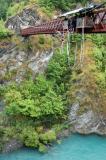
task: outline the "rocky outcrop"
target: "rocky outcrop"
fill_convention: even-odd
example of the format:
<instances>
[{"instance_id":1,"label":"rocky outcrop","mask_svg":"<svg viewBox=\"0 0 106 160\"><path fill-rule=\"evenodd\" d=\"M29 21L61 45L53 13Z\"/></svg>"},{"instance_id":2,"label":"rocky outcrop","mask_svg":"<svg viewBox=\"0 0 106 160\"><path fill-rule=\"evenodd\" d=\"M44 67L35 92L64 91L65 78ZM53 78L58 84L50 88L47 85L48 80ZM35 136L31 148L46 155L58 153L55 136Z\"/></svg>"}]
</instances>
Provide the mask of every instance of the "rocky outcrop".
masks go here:
<instances>
[{"instance_id":1,"label":"rocky outcrop","mask_svg":"<svg viewBox=\"0 0 106 160\"><path fill-rule=\"evenodd\" d=\"M11 152L20 148L23 147L23 143L21 141L14 139L10 140L9 142L4 145L3 150L2 152L5 153Z\"/></svg>"},{"instance_id":2,"label":"rocky outcrop","mask_svg":"<svg viewBox=\"0 0 106 160\"><path fill-rule=\"evenodd\" d=\"M30 40L29 39L25 39L21 37L14 37L14 36L11 38L3 41L0 45L0 84L6 83L11 81L15 81L19 83L23 80L28 76L32 76L32 78L35 77L36 74L44 72L44 71L47 66L49 59L52 57L53 53L51 49L49 48L46 50L44 46L44 52L42 48L42 50L37 49L37 48L38 47L34 46L36 49L36 51L34 50L32 44L28 44ZM42 22L43 21L41 17L39 15L37 9L33 8L26 8L20 13L15 16L9 18L6 23L6 27L10 29L15 31L15 33L18 33L19 32L21 27L33 26ZM38 40L34 45L38 45L39 41L39 40ZM32 48L28 49L28 46L32 46ZM34 40L35 42L36 40L36 36ZM32 41L29 43L32 43L33 39ZM23 48L24 45L24 50Z\"/></svg>"},{"instance_id":3,"label":"rocky outcrop","mask_svg":"<svg viewBox=\"0 0 106 160\"><path fill-rule=\"evenodd\" d=\"M57 138L59 140L65 138L66 138L70 135L71 131L71 130L72 129L68 128L66 129L60 130L62 131L58 133Z\"/></svg>"},{"instance_id":4,"label":"rocky outcrop","mask_svg":"<svg viewBox=\"0 0 106 160\"><path fill-rule=\"evenodd\" d=\"M44 51L40 52L39 51L35 53L22 51L16 48L18 47L14 46L14 48L10 48L6 50L5 51L0 58L0 81L1 85L3 83L9 82L11 80L18 82L18 83L22 81L26 76L31 75L33 79L33 76L34 78L36 74L44 72L44 71L46 68L49 60L52 56L53 54L52 50L47 51L43 52Z\"/></svg>"},{"instance_id":5,"label":"rocky outcrop","mask_svg":"<svg viewBox=\"0 0 106 160\"><path fill-rule=\"evenodd\" d=\"M33 79L39 73L40 73L44 72L47 67L47 65L49 61L53 54L52 50L50 49L46 51L39 51L34 52L30 49L26 50L19 49L19 47L15 42L13 43L14 42L10 43L4 44L4 47L0 48L0 84L10 83L11 81L15 81L19 83L24 80L27 76L31 76ZM92 95L90 95L89 90L87 90L88 85L90 85L89 81L86 82L85 76L83 73L84 76L76 80L73 84L77 89L75 92L74 98L74 102L70 105L69 120L68 120L71 127L71 132L76 132L82 134L88 134L95 133L101 135L106 135L106 118L100 114L99 114L92 109L91 105L92 104L87 102L87 98L90 97L89 99L93 101L97 101L93 99L92 100ZM42 21L38 15L38 13L31 9L26 9L21 13L16 16L9 18L9 19L6 24L7 28L9 28L17 32L19 32L20 28L23 26L33 25L38 24ZM13 139L7 143L4 147L3 152L9 152L19 148L23 146L23 144L19 141L15 139ZM70 129L67 129L59 133L58 137L59 139L65 137L67 137L70 133ZM2 104L0 101L0 111L2 111L3 102ZM85 108L82 112L82 102L84 102L83 107ZM88 74L90 73L89 72L85 74Z\"/></svg>"},{"instance_id":6,"label":"rocky outcrop","mask_svg":"<svg viewBox=\"0 0 106 160\"><path fill-rule=\"evenodd\" d=\"M40 24L42 20L41 19L38 14L36 10L32 8L25 8L27 9L23 9L23 11L15 16L9 18L6 23L5 26L9 29L16 31L14 32L19 32L21 27L35 26L33 25L38 24Z\"/></svg>"},{"instance_id":7,"label":"rocky outcrop","mask_svg":"<svg viewBox=\"0 0 106 160\"><path fill-rule=\"evenodd\" d=\"M91 43L90 42L86 42L85 44L85 48L84 59L83 66L79 72L73 74L72 85L70 90L71 96L70 95L71 102L69 116L69 122L72 127L73 127L73 131L82 134L90 134L95 133L101 135L105 135L106 137L106 115L105 110L106 112L106 105L105 107L106 101L105 97L101 90L97 84L95 75L99 74L98 73L97 70L95 71L94 72L95 68L96 68L94 59L92 57L93 47Z\"/></svg>"},{"instance_id":8,"label":"rocky outcrop","mask_svg":"<svg viewBox=\"0 0 106 160\"><path fill-rule=\"evenodd\" d=\"M106 120L105 118L98 115L91 110L86 111L88 112L83 113L80 115L78 115L78 111L80 110L80 106L79 103L76 103L72 105L70 110L69 119L70 123L73 127L73 131L81 134L90 134L95 133L101 135L106 135Z\"/></svg>"}]
</instances>

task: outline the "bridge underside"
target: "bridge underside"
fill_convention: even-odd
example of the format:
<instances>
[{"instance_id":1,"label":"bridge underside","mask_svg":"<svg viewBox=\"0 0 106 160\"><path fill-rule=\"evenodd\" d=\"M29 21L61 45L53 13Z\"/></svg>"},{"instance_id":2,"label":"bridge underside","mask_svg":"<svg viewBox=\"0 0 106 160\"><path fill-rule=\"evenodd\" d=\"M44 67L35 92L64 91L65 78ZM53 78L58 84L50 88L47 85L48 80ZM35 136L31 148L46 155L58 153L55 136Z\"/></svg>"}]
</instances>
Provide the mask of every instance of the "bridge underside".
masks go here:
<instances>
[{"instance_id":1,"label":"bridge underside","mask_svg":"<svg viewBox=\"0 0 106 160\"><path fill-rule=\"evenodd\" d=\"M52 21L48 22L35 26L28 27L23 29L21 29L21 34L22 36L26 36L42 34L54 34L61 33L69 31L69 32L82 33L82 32L87 33L106 33L106 8L104 9L103 9L99 11L97 11L89 15L83 16L84 17L79 17L77 18L75 23L77 23L73 26L74 25L69 25L69 21L73 21L72 20L71 18L66 20L57 19Z\"/></svg>"}]
</instances>

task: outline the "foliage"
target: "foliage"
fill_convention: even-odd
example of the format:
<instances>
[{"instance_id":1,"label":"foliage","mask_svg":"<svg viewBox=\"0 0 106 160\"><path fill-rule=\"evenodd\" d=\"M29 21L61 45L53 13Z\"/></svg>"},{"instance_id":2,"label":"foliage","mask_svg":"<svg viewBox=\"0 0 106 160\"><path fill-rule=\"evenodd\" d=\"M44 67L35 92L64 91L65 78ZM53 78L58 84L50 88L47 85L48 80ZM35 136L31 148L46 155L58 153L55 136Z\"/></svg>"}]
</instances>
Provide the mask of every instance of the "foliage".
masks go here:
<instances>
[{"instance_id":1,"label":"foliage","mask_svg":"<svg viewBox=\"0 0 106 160\"><path fill-rule=\"evenodd\" d=\"M92 39L95 44L94 52L93 54L96 64L97 69L99 72L97 76L96 75L97 79L97 83L100 87L100 88L104 89L102 88L106 88L106 45L105 47L106 41L106 36L104 35L96 35L92 37Z\"/></svg>"},{"instance_id":2,"label":"foliage","mask_svg":"<svg viewBox=\"0 0 106 160\"><path fill-rule=\"evenodd\" d=\"M4 131L5 137L12 138L13 138L15 134L16 134L15 129L14 127L7 127L7 129L6 127Z\"/></svg>"},{"instance_id":3,"label":"foliage","mask_svg":"<svg viewBox=\"0 0 106 160\"><path fill-rule=\"evenodd\" d=\"M42 143L47 144L49 141L49 143L55 141L56 141L56 135L55 131L51 130L48 131L42 134L40 134L40 138L41 142L44 142Z\"/></svg>"},{"instance_id":4,"label":"foliage","mask_svg":"<svg viewBox=\"0 0 106 160\"><path fill-rule=\"evenodd\" d=\"M19 84L14 83L9 85L4 88L1 87L0 90L2 93L0 96L4 96L6 106L5 109L5 113L7 117L8 121L6 126L5 131L1 132L0 138L4 136L7 140L10 138L14 138L15 136L21 139L26 146L30 147L39 148L39 151L44 152L48 151L46 145L56 140L56 134L64 127L59 125L52 130L51 128L52 124L60 123L67 118L67 103L66 92L68 89L71 72L71 70L67 62L66 47L62 55L59 50L56 51L48 66L47 70L45 74L39 75L33 80L27 80ZM73 1L63 0L40 0L37 2L43 10L45 12L49 15L51 14L53 10L57 9L61 9L63 11L69 10L73 5L76 1L72 0ZM12 3L6 7L7 16L12 16L20 12L26 6L24 1L19 2L19 3L11 1ZM38 44L40 49L48 48L45 44L49 41L49 49L51 45L51 38L45 38L46 36L41 35L36 42L36 46L33 42L28 46L31 50L34 45L37 49ZM1 24L0 28L2 32L2 37L8 36L8 31L5 29L3 20ZM5 15L0 16L6 19L6 12ZM9 72L8 78L12 76ZM35 2L37 0L31 0ZM44 127L48 125L50 127Z\"/></svg>"},{"instance_id":5,"label":"foliage","mask_svg":"<svg viewBox=\"0 0 106 160\"><path fill-rule=\"evenodd\" d=\"M43 75L39 75L34 81L28 80L30 81L25 81L18 86L16 84L12 86L13 85L8 86L5 95L5 101L7 106L6 108L6 112L8 115L12 115L14 116L19 115L34 118L41 121L45 120L45 116L46 117L46 121L52 121L53 119L56 120L65 118L65 114L67 110L68 109L63 106L66 105L65 95L64 94L67 89L66 85L67 85L68 80L67 76L70 74L69 69L67 65L67 59L65 54L61 54L57 52L54 56L52 60L50 62L47 69L46 76Z\"/></svg>"},{"instance_id":6,"label":"foliage","mask_svg":"<svg viewBox=\"0 0 106 160\"><path fill-rule=\"evenodd\" d=\"M106 73L102 73L100 71L96 77L97 84L98 84L101 89L106 89Z\"/></svg>"},{"instance_id":7,"label":"foliage","mask_svg":"<svg viewBox=\"0 0 106 160\"><path fill-rule=\"evenodd\" d=\"M27 1L28 0L20 0L18 1L14 0L16 1L12 0L7 0L3 1L5 0L0 0L0 19L6 20L8 14L8 16L11 16L22 10L22 7L25 7L25 5Z\"/></svg>"},{"instance_id":8,"label":"foliage","mask_svg":"<svg viewBox=\"0 0 106 160\"><path fill-rule=\"evenodd\" d=\"M88 1L86 0L79 0L81 1L73 0L69 0L71 1L65 0L57 0L59 1L55 0L27 0L29 1L25 0L16 1L10 0L0 0L0 20L2 17L5 21L6 20L6 16L12 16L18 13L26 6L31 4L32 5L36 4L40 5L41 9L42 7L43 12L47 14L50 18L51 16L52 11L54 11L56 9L61 9L63 11L67 11L71 9L69 8L75 8L77 2L78 3L82 3L84 4Z\"/></svg>"},{"instance_id":9,"label":"foliage","mask_svg":"<svg viewBox=\"0 0 106 160\"><path fill-rule=\"evenodd\" d=\"M44 36L40 36L39 39L39 43L43 45L44 45L45 41L45 40Z\"/></svg>"},{"instance_id":10,"label":"foliage","mask_svg":"<svg viewBox=\"0 0 106 160\"><path fill-rule=\"evenodd\" d=\"M20 90L25 87L24 83L19 90L10 89L9 92L7 92L5 96L7 105L7 109L6 110L9 115L19 115L19 114L32 117L39 119L44 119L47 115L49 120L52 118L57 118L61 117L61 119L64 111L64 108L61 96L58 96L49 85L49 83L47 83L45 79L41 78L43 77L41 76L39 77L38 77L35 84L32 82L27 82L28 85L28 83L31 85L27 86L27 90Z\"/></svg>"},{"instance_id":11,"label":"foliage","mask_svg":"<svg viewBox=\"0 0 106 160\"><path fill-rule=\"evenodd\" d=\"M68 65L66 51L65 49L63 54L62 54L58 51L55 53L53 58L51 59L49 65L48 63L47 74L46 72L47 79L49 79L54 85L54 90L59 94L63 95L66 91L68 88L68 82L70 78L71 70L69 66Z\"/></svg>"},{"instance_id":12,"label":"foliage","mask_svg":"<svg viewBox=\"0 0 106 160\"><path fill-rule=\"evenodd\" d=\"M39 138L38 133L33 129L35 128L29 127L25 128L24 128L22 132L21 136L23 140L23 141L27 147L37 147L39 143Z\"/></svg>"},{"instance_id":13,"label":"foliage","mask_svg":"<svg viewBox=\"0 0 106 160\"><path fill-rule=\"evenodd\" d=\"M58 123L52 126L53 130L55 130L56 135L57 134L61 132L62 130L70 128L68 127L70 126L66 123L59 123L61 124Z\"/></svg>"},{"instance_id":14,"label":"foliage","mask_svg":"<svg viewBox=\"0 0 106 160\"><path fill-rule=\"evenodd\" d=\"M4 38L9 36L11 33L8 29L5 28L4 21L2 20L0 20L0 38Z\"/></svg>"},{"instance_id":15,"label":"foliage","mask_svg":"<svg viewBox=\"0 0 106 160\"><path fill-rule=\"evenodd\" d=\"M10 3L13 1L11 0L7 0L3 1L5 0L0 0L0 19L4 19L5 21L6 17L6 13Z\"/></svg>"},{"instance_id":16,"label":"foliage","mask_svg":"<svg viewBox=\"0 0 106 160\"><path fill-rule=\"evenodd\" d=\"M105 72L106 66L106 51L105 47L99 48L100 47L95 47L94 56L97 66L97 67L100 71Z\"/></svg>"},{"instance_id":17,"label":"foliage","mask_svg":"<svg viewBox=\"0 0 106 160\"><path fill-rule=\"evenodd\" d=\"M79 0L81 1L73 0L68 1L70 0L57 0L59 1L55 0L39 0L40 7L41 6L42 6L48 9L48 10L61 9L62 11L66 11L71 10L69 9L75 7L76 3L80 2L78 3L82 2L85 3L88 1L84 0Z\"/></svg>"},{"instance_id":18,"label":"foliage","mask_svg":"<svg viewBox=\"0 0 106 160\"><path fill-rule=\"evenodd\" d=\"M5 91L5 87L0 85L0 97L2 97L4 95Z\"/></svg>"},{"instance_id":19,"label":"foliage","mask_svg":"<svg viewBox=\"0 0 106 160\"><path fill-rule=\"evenodd\" d=\"M23 0L22 2L18 3L12 3L11 6L10 5L7 11L7 16L13 16L22 11L25 6L25 4Z\"/></svg>"},{"instance_id":20,"label":"foliage","mask_svg":"<svg viewBox=\"0 0 106 160\"><path fill-rule=\"evenodd\" d=\"M39 144L39 151L42 153L46 153L47 152L47 148L44 144L40 143Z\"/></svg>"},{"instance_id":21,"label":"foliage","mask_svg":"<svg viewBox=\"0 0 106 160\"><path fill-rule=\"evenodd\" d=\"M0 0L0 19L6 20L8 16L13 16L22 11L25 7L30 6L32 6L36 4L38 7L39 5L40 10L42 10L42 12L46 14L48 17L52 17L55 10L58 9L64 11L62 12L70 10L70 8L74 8L76 7L76 3L82 3L84 4L88 1L86 0L79 0L81 1L73 0L69 0L71 1L65 0L57 0L59 1L55 0L18 0L20 1L14 0L16 1L10 0Z\"/></svg>"},{"instance_id":22,"label":"foliage","mask_svg":"<svg viewBox=\"0 0 106 160\"><path fill-rule=\"evenodd\" d=\"M34 147L39 148L39 151L44 152L48 151L45 145L52 142L56 140L56 138L57 130L55 133L55 128L52 130L51 128L52 124L55 124L62 121L63 120L67 117L66 111L67 111L66 103L65 92L67 89L67 84L69 79L67 77L72 72L69 72L69 68L67 64L67 60L66 53L62 54L58 51L49 62L48 68L45 74L38 75L33 82L31 79L20 83L20 84L13 83L8 85L5 87L0 87L0 91L2 91L2 92L1 96L4 97L6 106L4 112L4 113L7 118L6 126L4 137L8 140L10 139L8 138L16 137L21 138L25 145L29 147ZM49 129L46 127L46 130L45 127L46 126L51 127ZM57 69L54 67L57 66Z\"/></svg>"},{"instance_id":23,"label":"foliage","mask_svg":"<svg viewBox=\"0 0 106 160\"><path fill-rule=\"evenodd\" d=\"M0 152L2 150L3 146L3 140L4 132L4 128L2 127L0 127Z\"/></svg>"},{"instance_id":24,"label":"foliage","mask_svg":"<svg viewBox=\"0 0 106 160\"><path fill-rule=\"evenodd\" d=\"M37 128L36 126L36 130L38 133L42 133L43 131L43 126L38 126Z\"/></svg>"},{"instance_id":25,"label":"foliage","mask_svg":"<svg viewBox=\"0 0 106 160\"><path fill-rule=\"evenodd\" d=\"M4 128L2 127L0 127L0 136L1 138L4 134Z\"/></svg>"},{"instance_id":26,"label":"foliage","mask_svg":"<svg viewBox=\"0 0 106 160\"><path fill-rule=\"evenodd\" d=\"M60 83L64 77L65 74L66 76L67 68L67 59L66 54L61 54L58 52L56 53L55 53L54 57L50 62L48 65L47 74L47 78L53 81L55 80L57 83ZM61 59L60 63L58 63L58 60Z\"/></svg>"}]
</instances>

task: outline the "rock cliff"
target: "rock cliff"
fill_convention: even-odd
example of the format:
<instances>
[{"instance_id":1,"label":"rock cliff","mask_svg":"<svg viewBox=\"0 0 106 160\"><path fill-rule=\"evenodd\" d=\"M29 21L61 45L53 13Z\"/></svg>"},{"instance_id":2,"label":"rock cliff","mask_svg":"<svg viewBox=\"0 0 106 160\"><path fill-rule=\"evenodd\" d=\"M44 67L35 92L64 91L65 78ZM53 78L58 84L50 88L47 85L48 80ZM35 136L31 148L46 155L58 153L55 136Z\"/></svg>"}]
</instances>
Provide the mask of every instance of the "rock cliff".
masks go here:
<instances>
[{"instance_id":1,"label":"rock cliff","mask_svg":"<svg viewBox=\"0 0 106 160\"><path fill-rule=\"evenodd\" d=\"M86 52L85 55L85 61L83 65L82 72L77 74L77 77L72 79L72 86L70 89L69 98L71 102L69 116L69 122L72 127L72 131L77 132L83 134L89 134L94 133L102 135L106 135L106 117L103 108L106 103L104 102L106 102L105 98L101 98L102 95L97 87L94 79L94 75L90 66L92 64L94 68L94 63L93 61L88 54L88 50L90 54L92 51L92 46L87 44L86 46L91 46L91 47L86 47L87 54ZM16 37L12 39L8 39L1 42L0 53L0 83L3 84L8 83L11 81L16 81L18 84L28 76L34 77L39 73L44 72L47 66L49 59L53 56L53 52L50 46L43 50L39 49L37 42L35 43L29 40L24 40L20 37L16 38ZM34 25L37 23L41 23L42 19L38 16L37 12L34 11L30 9L25 9L23 12L16 16L12 17L6 22L6 26L11 29L17 32L18 33L20 29L21 26L26 25ZM33 43L29 45L29 41ZM33 39L35 41L38 37ZM8 143L6 147L8 150ZM33 49L34 46L37 49ZM17 38L18 40L20 42L17 42Z\"/></svg>"},{"instance_id":2,"label":"rock cliff","mask_svg":"<svg viewBox=\"0 0 106 160\"><path fill-rule=\"evenodd\" d=\"M85 134L90 134L95 133L101 135L106 135L106 108L105 110L106 104L106 99L105 95L103 95L101 90L97 85L96 81L95 72L95 63L92 56L93 50L94 48L92 43L90 42L85 42L85 49L83 65L82 64L81 73L80 71L77 75L74 71L73 75L74 73L72 80L72 85L70 89L70 95L71 103L69 117L69 122L73 127L73 131L78 133Z\"/></svg>"},{"instance_id":3,"label":"rock cliff","mask_svg":"<svg viewBox=\"0 0 106 160\"><path fill-rule=\"evenodd\" d=\"M3 83L10 82L10 80L12 80L18 82L18 83L23 80L28 76L30 75L34 78L37 73L45 72L44 71L50 58L52 57L53 53L51 47L52 46L45 47L42 41L44 41L45 37L41 37L39 38L38 36L34 37L31 39L29 38L25 39L19 36L15 36L15 35L11 37L13 38L4 39L0 44L0 81L1 85ZM22 12L15 16L9 18L6 23L5 26L13 31L15 31L15 34L19 34L20 28L23 26L27 26L31 25L32 26L36 24L41 23L42 19L38 14L37 11L32 8L27 8L29 9L24 9ZM40 44L41 42L41 46L39 48L38 43ZM46 38L48 44L48 38ZM31 43L32 41L32 45Z\"/></svg>"}]
</instances>

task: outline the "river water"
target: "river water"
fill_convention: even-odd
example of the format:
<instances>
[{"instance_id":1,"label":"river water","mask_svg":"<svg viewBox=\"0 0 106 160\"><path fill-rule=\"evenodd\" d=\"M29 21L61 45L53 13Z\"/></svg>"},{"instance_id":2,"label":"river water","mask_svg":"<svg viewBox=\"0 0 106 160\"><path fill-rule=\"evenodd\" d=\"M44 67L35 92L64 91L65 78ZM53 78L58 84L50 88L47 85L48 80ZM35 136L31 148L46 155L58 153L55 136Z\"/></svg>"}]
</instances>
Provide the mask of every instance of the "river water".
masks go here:
<instances>
[{"instance_id":1,"label":"river water","mask_svg":"<svg viewBox=\"0 0 106 160\"><path fill-rule=\"evenodd\" d=\"M49 152L45 154L41 154L35 150L29 149L24 148L14 152L8 154L0 155L0 160L106 160L106 138L94 135L87 136L75 135L71 135L70 137L63 140L61 144L57 144L52 147L49 151Z\"/></svg>"}]
</instances>

